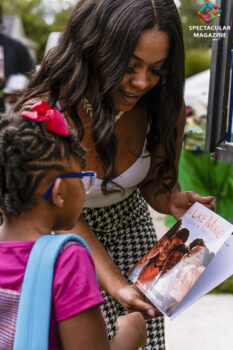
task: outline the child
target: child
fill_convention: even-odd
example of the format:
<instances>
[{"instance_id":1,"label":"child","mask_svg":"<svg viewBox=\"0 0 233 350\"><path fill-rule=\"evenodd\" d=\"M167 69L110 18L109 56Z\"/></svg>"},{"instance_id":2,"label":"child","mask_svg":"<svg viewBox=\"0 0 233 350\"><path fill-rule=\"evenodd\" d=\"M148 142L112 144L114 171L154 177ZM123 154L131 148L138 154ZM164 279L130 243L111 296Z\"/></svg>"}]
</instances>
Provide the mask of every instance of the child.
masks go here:
<instances>
[{"instance_id":1,"label":"child","mask_svg":"<svg viewBox=\"0 0 233 350\"><path fill-rule=\"evenodd\" d=\"M13 349L16 316L20 291L28 258L34 242L41 236L56 230L71 230L80 215L85 199L85 192L81 176L90 177L87 187L91 187L91 182L94 178L94 172L82 173L85 163L84 157L85 153L78 141L77 135L67 127L66 123L61 114L55 109L50 108L45 102L41 101L32 107L32 111L24 111L20 115L2 116L0 120L0 202L3 215L3 224L0 228L0 349ZM140 313L133 313L119 318L117 323L118 333L111 343L108 342L105 324L99 307L104 301L96 281L93 262L87 250L75 243L69 243L62 250L56 261L53 284L49 340L49 349L79 350L136 349L144 344L146 335L145 322Z\"/></svg>"}]
</instances>

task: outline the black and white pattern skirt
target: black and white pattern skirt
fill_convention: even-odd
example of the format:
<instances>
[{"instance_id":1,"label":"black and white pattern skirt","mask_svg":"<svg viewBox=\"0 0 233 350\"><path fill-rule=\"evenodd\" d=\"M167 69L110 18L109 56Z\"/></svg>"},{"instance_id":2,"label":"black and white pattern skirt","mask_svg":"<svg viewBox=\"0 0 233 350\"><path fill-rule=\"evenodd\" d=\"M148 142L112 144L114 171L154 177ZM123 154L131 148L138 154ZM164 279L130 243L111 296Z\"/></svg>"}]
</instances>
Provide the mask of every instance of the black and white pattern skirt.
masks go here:
<instances>
[{"instance_id":1,"label":"black and white pattern skirt","mask_svg":"<svg viewBox=\"0 0 233 350\"><path fill-rule=\"evenodd\" d=\"M130 268L154 245L157 239L146 201L142 197L139 190L136 190L127 198L121 202L107 207L97 208L84 208L83 214L87 223L97 236L125 277ZM164 321L163 317L159 317L152 320L147 321L148 340L144 350L165 350ZM105 299L105 304L103 310L108 329L110 339L114 336L116 331L115 326L115 322L118 316L124 313L123 307L104 291L102 291Z\"/></svg>"}]
</instances>

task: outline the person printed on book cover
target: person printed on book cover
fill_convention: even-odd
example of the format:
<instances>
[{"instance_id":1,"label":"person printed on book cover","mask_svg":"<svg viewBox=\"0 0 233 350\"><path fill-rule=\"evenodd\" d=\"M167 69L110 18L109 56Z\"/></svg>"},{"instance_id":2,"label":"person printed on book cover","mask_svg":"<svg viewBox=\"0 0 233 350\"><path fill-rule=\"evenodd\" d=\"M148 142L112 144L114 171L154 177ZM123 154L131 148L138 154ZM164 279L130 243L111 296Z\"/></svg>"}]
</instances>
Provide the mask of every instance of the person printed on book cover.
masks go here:
<instances>
[{"instance_id":1,"label":"person printed on book cover","mask_svg":"<svg viewBox=\"0 0 233 350\"><path fill-rule=\"evenodd\" d=\"M159 275L153 280L148 289L149 294L160 308L161 306L162 310L165 303L166 306L167 296L167 291L171 282L170 275L173 276L173 272L175 267L181 260L186 253L187 253L188 249L185 244L182 244L175 246L170 252L167 257L167 258Z\"/></svg>"},{"instance_id":2,"label":"person printed on book cover","mask_svg":"<svg viewBox=\"0 0 233 350\"><path fill-rule=\"evenodd\" d=\"M187 249L185 245L186 244L180 244L175 246L173 246L175 247L171 250L165 260L163 256L162 259L157 259L156 263L159 267L159 271L156 271L155 268L147 269L147 270L135 283L136 285L141 286L146 292L151 286L151 284L157 282L161 277L164 274L174 266L181 260ZM154 269L154 274L153 272Z\"/></svg>"},{"instance_id":3,"label":"person printed on book cover","mask_svg":"<svg viewBox=\"0 0 233 350\"><path fill-rule=\"evenodd\" d=\"M140 273L144 268L146 266L150 263L151 259L157 256L165 249L169 243L170 239L177 231L181 225L182 221L183 220L178 220L174 226L170 228L170 229L156 244L148 253L144 255L140 261L129 271L128 276L131 281L134 282L136 281Z\"/></svg>"},{"instance_id":4,"label":"person printed on book cover","mask_svg":"<svg viewBox=\"0 0 233 350\"><path fill-rule=\"evenodd\" d=\"M153 262L156 257L166 249L170 242L171 237L175 234L180 227L182 222L182 220L178 220L170 229L156 244L152 249L150 249L148 253L144 255L140 261L130 270L128 274L129 278L132 282L136 281L140 273L144 268L144 267ZM153 257L153 261L151 260Z\"/></svg>"},{"instance_id":5,"label":"person printed on book cover","mask_svg":"<svg viewBox=\"0 0 233 350\"><path fill-rule=\"evenodd\" d=\"M172 312L183 299L184 297L192 287L215 254L210 252L206 246L203 239L194 239L190 244L188 248L188 252L184 255L180 262L175 266L171 273L164 276L168 283L169 288L166 290L166 294L163 297L163 303L161 307L169 316ZM155 287L158 288L158 285Z\"/></svg>"},{"instance_id":6,"label":"person printed on book cover","mask_svg":"<svg viewBox=\"0 0 233 350\"><path fill-rule=\"evenodd\" d=\"M135 282L140 274L146 267L148 265L154 266L154 269L156 269L155 264L157 258L162 257L162 253L165 248L169 243L169 239L165 234L160 240L140 261L131 269L129 273L129 277L132 282Z\"/></svg>"},{"instance_id":7,"label":"person printed on book cover","mask_svg":"<svg viewBox=\"0 0 233 350\"><path fill-rule=\"evenodd\" d=\"M168 312L171 313L182 300L200 276L214 255L214 253L210 253L209 249L205 246L198 245L200 246L194 246L184 257L180 263L179 268L180 271L177 276L174 282L170 291L170 296L174 299L169 308Z\"/></svg>"},{"instance_id":8,"label":"person printed on book cover","mask_svg":"<svg viewBox=\"0 0 233 350\"><path fill-rule=\"evenodd\" d=\"M144 290L147 290L152 282L158 275L163 269L163 265L166 264L166 260L169 254L176 246L184 244L187 240L189 235L189 230L185 228L181 228L181 229L171 235L166 234L162 240L160 253L153 257L148 261L147 265L143 267L138 276L138 280L134 283L137 285L143 284ZM163 242L166 238L166 244Z\"/></svg>"}]
</instances>

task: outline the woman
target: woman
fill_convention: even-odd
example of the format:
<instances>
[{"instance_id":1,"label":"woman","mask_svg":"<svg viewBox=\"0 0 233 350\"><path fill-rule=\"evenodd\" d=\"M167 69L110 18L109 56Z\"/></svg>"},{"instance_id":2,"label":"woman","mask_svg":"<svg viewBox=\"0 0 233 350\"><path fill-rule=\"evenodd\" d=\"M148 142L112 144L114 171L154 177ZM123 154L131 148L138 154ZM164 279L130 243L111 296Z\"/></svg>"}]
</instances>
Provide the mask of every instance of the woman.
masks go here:
<instances>
[{"instance_id":1,"label":"woman","mask_svg":"<svg viewBox=\"0 0 233 350\"><path fill-rule=\"evenodd\" d=\"M174 270L174 279L170 286L169 294L170 298L170 304L167 311L170 314L183 299L188 292L192 287L200 276L215 254L209 250L204 244L203 239L196 239L191 243L189 247L189 251L185 254L179 264L177 265L176 272ZM203 242L197 242L201 240Z\"/></svg>"},{"instance_id":2,"label":"woman","mask_svg":"<svg viewBox=\"0 0 233 350\"><path fill-rule=\"evenodd\" d=\"M168 269L167 265L171 268L170 266L171 264L168 258L170 254L177 246L181 246L185 243L188 238L189 234L189 230L186 228L181 228L171 236L168 239L167 234L159 241L161 248L164 247L164 249L160 249L160 252L149 260L146 266L142 269L137 278L138 282L143 284L144 290L147 290L156 276L158 276L160 272L164 273ZM167 239L168 243L165 242L165 236ZM137 281L135 284L138 285Z\"/></svg>"},{"instance_id":3,"label":"woman","mask_svg":"<svg viewBox=\"0 0 233 350\"><path fill-rule=\"evenodd\" d=\"M173 281L176 277L177 273L177 268L184 255L187 253L187 247L183 244L179 244L174 247L169 253L164 263L160 272L152 282L147 290L148 290L147 294L154 303L160 307L166 314L170 306L171 302L173 302L173 298L171 298L170 291L171 285L173 285ZM144 283L142 286L144 290Z\"/></svg>"},{"instance_id":4,"label":"woman","mask_svg":"<svg viewBox=\"0 0 233 350\"><path fill-rule=\"evenodd\" d=\"M180 192L177 182L177 166L181 147L185 115L183 100L184 68L184 53L181 23L173 0L80 0L73 11L58 45L45 58L39 71L32 78L18 105L18 109L28 107L39 98L43 97L51 106L60 105L69 123L78 129L82 145L88 150L86 168L97 172L97 181L87 199L82 218L72 232L77 232L87 241L92 251L100 283L106 300L105 311L110 337L115 333L114 325L118 314L122 312L122 307L128 311L138 310L151 317L155 316L156 311L143 298L136 288L130 284L124 276L130 269L156 242L156 236L148 210L147 202L154 209L163 213L169 213L178 218L197 200L211 207L211 197L204 198L192 192ZM159 317L148 322L149 339L145 349L164 349L163 319Z\"/></svg>"}]
</instances>

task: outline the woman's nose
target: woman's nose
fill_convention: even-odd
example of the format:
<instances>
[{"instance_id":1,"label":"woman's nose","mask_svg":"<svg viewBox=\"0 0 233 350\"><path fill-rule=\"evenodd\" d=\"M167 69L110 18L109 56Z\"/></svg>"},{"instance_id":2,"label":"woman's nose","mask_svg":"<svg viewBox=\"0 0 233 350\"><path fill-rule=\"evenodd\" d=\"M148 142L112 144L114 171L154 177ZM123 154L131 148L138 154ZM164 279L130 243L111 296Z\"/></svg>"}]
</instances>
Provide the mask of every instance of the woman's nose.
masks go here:
<instances>
[{"instance_id":1,"label":"woman's nose","mask_svg":"<svg viewBox=\"0 0 233 350\"><path fill-rule=\"evenodd\" d=\"M150 85L150 81L146 73L142 73L140 74L136 74L138 75L134 76L131 82L133 86L134 87L142 91L147 90Z\"/></svg>"}]
</instances>

